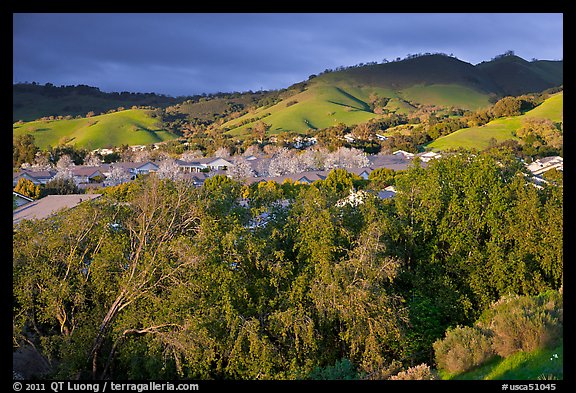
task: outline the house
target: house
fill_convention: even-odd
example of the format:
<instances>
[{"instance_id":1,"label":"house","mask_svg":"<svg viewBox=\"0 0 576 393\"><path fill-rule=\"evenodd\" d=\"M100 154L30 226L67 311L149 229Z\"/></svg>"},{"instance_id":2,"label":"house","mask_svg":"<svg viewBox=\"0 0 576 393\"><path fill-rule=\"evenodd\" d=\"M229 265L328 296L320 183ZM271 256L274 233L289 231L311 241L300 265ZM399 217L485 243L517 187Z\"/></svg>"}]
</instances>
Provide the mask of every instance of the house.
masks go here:
<instances>
[{"instance_id":1,"label":"house","mask_svg":"<svg viewBox=\"0 0 576 393\"><path fill-rule=\"evenodd\" d=\"M202 158L198 160L199 163L204 165L211 170L225 170L230 167L235 165L232 162L220 157L205 157L207 158Z\"/></svg>"},{"instance_id":2,"label":"house","mask_svg":"<svg viewBox=\"0 0 576 393\"><path fill-rule=\"evenodd\" d=\"M382 190L378 192L378 196L382 199L386 199L393 198L397 193L397 191L395 187L393 186L387 186Z\"/></svg>"},{"instance_id":3,"label":"house","mask_svg":"<svg viewBox=\"0 0 576 393\"><path fill-rule=\"evenodd\" d=\"M318 180L323 180L327 178L328 171L309 171L295 174L288 174L280 176L272 177L265 177L260 179L259 181L274 181L280 184L287 180L292 180L290 181L310 184Z\"/></svg>"},{"instance_id":4,"label":"house","mask_svg":"<svg viewBox=\"0 0 576 393\"><path fill-rule=\"evenodd\" d=\"M350 135L351 134L346 134L345 136L344 134L344 138L347 142L351 143L354 143L355 142L355 138Z\"/></svg>"},{"instance_id":5,"label":"house","mask_svg":"<svg viewBox=\"0 0 576 393\"><path fill-rule=\"evenodd\" d=\"M43 170L39 171L27 170L23 170L13 173L13 187L15 187L20 179L21 178L25 178L31 181L36 185L46 184L49 181L57 174L57 170Z\"/></svg>"},{"instance_id":6,"label":"house","mask_svg":"<svg viewBox=\"0 0 576 393\"><path fill-rule=\"evenodd\" d=\"M437 159L441 157L441 154L434 152L430 151L425 153L419 154L420 159L424 162L427 162L433 159Z\"/></svg>"},{"instance_id":7,"label":"house","mask_svg":"<svg viewBox=\"0 0 576 393\"><path fill-rule=\"evenodd\" d=\"M16 207L19 207L30 202L31 202L35 201L33 199L26 196L17 192L13 191L13 202Z\"/></svg>"},{"instance_id":8,"label":"house","mask_svg":"<svg viewBox=\"0 0 576 393\"><path fill-rule=\"evenodd\" d=\"M378 140L383 141L387 140L389 138L381 134L377 133L375 134Z\"/></svg>"},{"instance_id":9,"label":"house","mask_svg":"<svg viewBox=\"0 0 576 393\"><path fill-rule=\"evenodd\" d=\"M198 161L189 162L176 159L178 160L174 160L179 167L182 172L187 173L201 172L202 171L208 169L208 167L204 164L203 164Z\"/></svg>"},{"instance_id":10,"label":"house","mask_svg":"<svg viewBox=\"0 0 576 393\"><path fill-rule=\"evenodd\" d=\"M188 172L181 175L181 179L184 181L190 181L193 185L197 187L201 187L204 183L204 181L208 178L208 174L200 172L192 173Z\"/></svg>"},{"instance_id":11,"label":"house","mask_svg":"<svg viewBox=\"0 0 576 393\"><path fill-rule=\"evenodd\" d=\"M408 159L410 159L414 157L414 154L412 153L407 152L403 150L398 150L391 153L394 155L400 155Z\"/></svg>"},{"instance_id":12,"label":"house","mask_svg":"<svg viewBox=\"0 0 576 393\"><path fill-rule=\"evenodd\" d=\"M369 167L374 169L381 168L386 168L394 170L403 170L407 169L411 161L403 155L401 154L394 155L390 154L378 154L374 155L369 155L368 158L370 162Z\"/></svg>"},{"instance_id":13,"label":"house","mask_svg":"<svg viewBox=\"0 0 576 393\"><path fill-rule=\"evenodd\" d=\"M559 156L553 156L549 157L546 157L536 160L527 166L527 169L531 171L533 175L537 176L551 169L555 168L558 170L563 171L563 158Z\"/></svg>"},{"instance_id":14,"label":"house","mask_svg":"<svg viewBox=\"0 0 576 393\"><path fill-rule=\"evenodd\" d=\"M13 226L19 223L23 220L37 220L46 218L62 210L73 208L83 202L95 199L101 196L101 194L71 194L69 195L50 195L35 201L26 204L19 207L13 211Z\"/></svg>"},{"instance_id":15,"label":"house","mask_svg":"<svg viewBox=\"0 0 576 393\"><path fill-rule=\"evenodd\" d=\"M74 180L77 185L84 184L98 183L105 178L104 170L97 166L75 166L70 168L70 171L73 176Z\"/></svg>"},{"instance_id":16,"label":"house","mask_svg":"<svg viewBox=\"0 0 576 393\"><path fill-rule=\"evenodd\" d=\"M158 171L159 166L154 163L150 161L145 162L118 162L110 164L110 170L115 167L119 167L124 169L129 172L133 179L138 175L144 175L148 174L152 172Z\"/></svg>"},{"instance_id":17,"label":"house","mask_svg":"<svg viewBox=\"0 0 576 393\"><path fill-rule=\"evenodd\" d=\"M360 177L365 180L368 180L370 174L374 169L370 167L366 167L364 168L350 168L346 170L349 172L357 175Z\"/></svg>"}]
</instances>

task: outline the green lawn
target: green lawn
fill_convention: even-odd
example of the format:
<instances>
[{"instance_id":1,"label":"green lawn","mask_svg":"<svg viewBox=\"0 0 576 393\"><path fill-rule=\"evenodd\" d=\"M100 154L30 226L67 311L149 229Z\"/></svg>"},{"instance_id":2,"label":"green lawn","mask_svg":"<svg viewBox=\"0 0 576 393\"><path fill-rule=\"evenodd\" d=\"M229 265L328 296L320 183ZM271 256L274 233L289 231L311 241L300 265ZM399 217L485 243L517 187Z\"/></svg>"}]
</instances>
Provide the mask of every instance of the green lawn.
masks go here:
<instances>
[{"instance_id":1,"label":"green lawn","mask_svg":"<svg viewBox=\"0 0 576 393\"><path fill-rule=\"evenodd\" d=\"M122 144L135 145L154 143L176 138L177 136L162 129L160 120L150 116L151 110L134 109L80 119L44 121L35 121L13 126L13 136L24 134L34 134L36 145L45 150L49 145L56 146L65 138L69 139L69 143L81 148L93 149L114 146L118 146Z\"/></svg>"},{"instance_id":2,"label":"green lawn","mask_svg":"<svg viewBox=\"0 0 576 393\"><path fill-rule=\"evenodd\" d=\"M440 373L442 379L458 380L536 380L539 378L553 376L559 379L563 379L563 343L557 347L552 349L544 349L531 352L518 352L506 358L497 358L473 370L464 373L452 375L444 373Z\"/></svg>"}]
</instances>

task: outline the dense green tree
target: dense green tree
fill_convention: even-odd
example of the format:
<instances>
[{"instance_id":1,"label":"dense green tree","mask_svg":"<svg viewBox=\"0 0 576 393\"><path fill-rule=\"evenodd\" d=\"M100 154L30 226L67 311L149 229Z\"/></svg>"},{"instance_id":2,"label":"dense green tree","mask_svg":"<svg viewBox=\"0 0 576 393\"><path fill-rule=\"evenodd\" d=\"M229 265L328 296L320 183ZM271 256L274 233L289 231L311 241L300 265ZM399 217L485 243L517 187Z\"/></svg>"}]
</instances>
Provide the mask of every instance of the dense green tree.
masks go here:
<instances>
[{"instance_id":1,"label":"dense green tree","mask_svg":"<svg viewBox=\"0 0 576 393\"><path fill-rule=\"evenodd\" d=\"M41 221L24 221L15 227L13 241L14 345L33 345L50 361L53 378L181 379L238 379L383 378L401 366L434 361L433 344L451 327L470 325L486 308L506 294L536 294L562 286L563 188L561 182L548 184L541 189L532 186L522 164L503 148L474 155L462 153L429 162L425 169L417 162L394 179L398 194L389 201L358 189L355 177L343 170L334 170L326 180L308 184L262 182L247 187L223 175L210 178L198 189L189 183L150 176L103 190L103 197ZM354 204L340 203L352 189L360 202Z\"/></svg>"},{"instance_id":2,"label":"dense green tree","mask_svg":"<svg viewBox=\"0 0 576 393\"><path fill-rule=\"evenodd\" d=\"M38 152L38 148L35 144L35 139L33 135L29 134L25 134L17 136L13 139L13 168L18 168L23 163L33 163L34 161L36 152Z\"/></svg>"},{"instance_id":3,"label":"dense green tree","mask_svg":"<svg viewBox=\"0 0 576 393\"><path fill-rule=\"evenodd\" d=\"M25 178L20 178L14 190L16 192L29 197L33 199L38 199L41 195L41 187L38 185L36 185L31 181Z\"/></svg>"}]
</instances>

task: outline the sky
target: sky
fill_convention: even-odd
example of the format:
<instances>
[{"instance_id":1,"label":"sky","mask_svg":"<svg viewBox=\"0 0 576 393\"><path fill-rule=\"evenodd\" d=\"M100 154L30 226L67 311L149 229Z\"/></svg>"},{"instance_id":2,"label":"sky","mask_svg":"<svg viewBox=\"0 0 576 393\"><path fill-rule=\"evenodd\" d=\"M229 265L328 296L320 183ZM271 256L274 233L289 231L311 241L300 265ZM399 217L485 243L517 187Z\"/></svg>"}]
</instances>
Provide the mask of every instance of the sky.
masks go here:
<instances>
[{"instance_id":1,"label":"sky","mask_svg":"<svg viewBox=\"0 0 576 393\"><path fill-rule=\"evenodd\" d=\"M178 13L119 13L14 13L13 18L13 83L30 82L51 83L57 86L82 84L97 87L106 92L151 92L172 96L281 89L305 80L311 75L338 67L403 58L408 54L442 52L472 64L488 61L498 55L510 50L524 59L563 60L563 14L559 13L403 13Z\"/></svg>"}]
</instances>

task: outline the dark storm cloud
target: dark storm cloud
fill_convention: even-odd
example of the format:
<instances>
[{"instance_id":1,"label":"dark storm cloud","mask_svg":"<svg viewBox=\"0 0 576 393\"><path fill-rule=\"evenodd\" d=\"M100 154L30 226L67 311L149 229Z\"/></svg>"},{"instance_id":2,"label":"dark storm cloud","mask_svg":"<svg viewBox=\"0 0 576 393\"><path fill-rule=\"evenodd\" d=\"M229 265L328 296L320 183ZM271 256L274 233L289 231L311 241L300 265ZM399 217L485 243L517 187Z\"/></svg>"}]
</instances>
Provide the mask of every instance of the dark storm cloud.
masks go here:
<instances>
[{"instance_id":1,"label":"dark storm cloud","mask_svg":"<svg viewBox=\"0 0 576 393\"><path fill-rule=\"evenodd\" d=\"M562 59L562 14L274 14L15 14L13 31L14 53L14 81L50 82L56 84L88 84L106 91L151 91L173 95L283 88L329 68L404 56L408 54L430 52L452 53L460 59L475 64L511 49L524 58Z\"/></svg>"}]
</instances>

